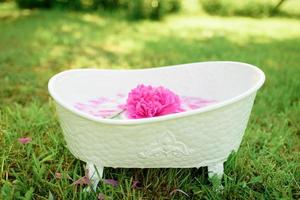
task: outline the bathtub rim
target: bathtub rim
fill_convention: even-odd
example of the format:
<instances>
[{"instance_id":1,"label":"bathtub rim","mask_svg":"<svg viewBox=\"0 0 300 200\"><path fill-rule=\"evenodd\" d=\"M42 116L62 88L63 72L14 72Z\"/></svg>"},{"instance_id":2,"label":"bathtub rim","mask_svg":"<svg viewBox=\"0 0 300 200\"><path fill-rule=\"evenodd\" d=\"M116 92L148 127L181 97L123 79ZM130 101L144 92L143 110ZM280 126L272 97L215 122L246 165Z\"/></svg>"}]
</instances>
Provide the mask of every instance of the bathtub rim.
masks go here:
<instances>
[{"instance_id":1,"label":"bathtub rim","mask_svg":"<svg viewBox=\"0 0 300 200\"><path fill-rule=\"evenodd\" d=\"M48 82L48 90L51 96L57 104L75 114L92 121L99 122L104 124L123 125L136 125L148 123L152 123L174 119L198 114L207 112L212 111L239 101L244 98L254 93L261 88L265 81L265 75L263 71L257 67L253 65L247 63L231 61L210 61L206 62L200 62L181 64L166 66L157 67L142 69L109 69L87 68L71 69L60 72L51 77ZM250 68L255 71L259 74L259 79L255 85L250 88L246 91L230 99L200 108L183 112L176 113L172 114L150 118L134 119L116 119L98 118L94 116L89 115L80 111L68 104L63 101L60 97L55 91L55 80L63 75L72 71L138 71L157 70L167 68L176 68L185 66L201 64L206 64L204 63L213 64L223 63L230 64L240 64L241 66Z\"/></svg>"}]
</instances>

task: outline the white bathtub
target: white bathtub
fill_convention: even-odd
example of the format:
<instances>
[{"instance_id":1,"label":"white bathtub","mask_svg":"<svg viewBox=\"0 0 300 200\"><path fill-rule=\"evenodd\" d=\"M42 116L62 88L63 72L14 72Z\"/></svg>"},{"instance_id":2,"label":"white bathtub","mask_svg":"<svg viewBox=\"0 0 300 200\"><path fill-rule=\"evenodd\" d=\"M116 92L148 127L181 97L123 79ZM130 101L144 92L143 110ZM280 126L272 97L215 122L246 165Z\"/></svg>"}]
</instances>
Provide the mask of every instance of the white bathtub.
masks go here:
<instances>
[{"instance_id":1,"label":"white bathtub","mask_svg":"<svg viewBox=\"0 0 300 200\"><path fill-rule=\"evenodd\" d=\"M94 181L94 187L102 176L104 167L141 168L187 168L208 166L209 175L215 174L219 176L223 175L223 163L232 151L239 148L250 114L257 90L263 85L265 78L264 73L256 67L248 64L236 62L202 62L189 64L147 69L131 70L117 70L85 69L67 70L56 75L51 78L48 85L49 91L57 106L57 110L60 122L68 148L74 156L87 163L90 178ZM219 101L212 105L194 110L152 118L140 119L101 119L76 110L73 106L74 102L86 100L99 96L105 96L109 97L119 92L126 93L140 83L157 86L161 85L181 95L198 96Z\"/></svg>"}]
</instances>

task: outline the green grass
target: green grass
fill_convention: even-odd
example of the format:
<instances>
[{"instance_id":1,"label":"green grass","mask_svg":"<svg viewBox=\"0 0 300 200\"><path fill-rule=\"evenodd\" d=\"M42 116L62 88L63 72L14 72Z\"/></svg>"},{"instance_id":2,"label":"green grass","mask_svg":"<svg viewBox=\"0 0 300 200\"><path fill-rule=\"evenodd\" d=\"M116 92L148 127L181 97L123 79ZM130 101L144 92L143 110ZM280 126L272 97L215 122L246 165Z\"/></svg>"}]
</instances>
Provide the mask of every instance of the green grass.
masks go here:
<instances>
[{"instance_id":1,"label":"green grass","mask_svg":"<svg viewBox=\"0 0 300 200\"><path fill-rule=\"evenodd\" d=\"M109 199L271 199L300 199L300 85L300 20L290 18L270 18L256 19L237 17L222 18L198 14L182 14L168 17L162 22L141 21L137 22L128 22L123 15L63 12L58 10L48 11L19 11L11 4L0 4L0 160L0 199L47 199L50 195L57 199L94 199L96 194L89 195L83 191L83 187L72 185L72 181L84 176L84 163L74 158L67 149L55 113L54 107L47 91L47 81L54 74L65 69L94 66L101 68L142 68L211 60L230 60L246 62L259 66L266 74L266 83L258 93L249 124L239 151L231 156L225 165L224 190L218 193L207 179L205 169L117 169L107 168L104 174L105 178L115 178L121 183L116 187L101 183L96 193L102 193ZM26 145L19 144L17 138L25 136L33 137L33 141ZM131 188L132 180L139 180L143 186L140 190ZM62 179L55 179L55 172L63 173ZM175 189L180 189L190 196L188 198L182 192L170 193Z\"/></svg>"}]
</instances>

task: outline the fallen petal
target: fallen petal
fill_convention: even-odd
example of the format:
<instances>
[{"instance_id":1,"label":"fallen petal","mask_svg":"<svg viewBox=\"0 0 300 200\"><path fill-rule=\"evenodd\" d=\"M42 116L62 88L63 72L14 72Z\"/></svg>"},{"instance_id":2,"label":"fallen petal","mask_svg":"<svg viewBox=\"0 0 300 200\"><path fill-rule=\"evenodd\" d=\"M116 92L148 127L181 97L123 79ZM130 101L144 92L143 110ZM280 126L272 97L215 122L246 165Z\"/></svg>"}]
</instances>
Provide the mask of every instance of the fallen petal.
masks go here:
<instances>
[{"instance_id":1,"label":"fallen petal","mask_svg":"<svg viewBox=\"0 0 300 200\"><path fill-rule=\"evenodd\" d=\"M125 110L126 108L126 104L119 104L117 107L122 110Z\"/></svg>"},{"instance_id":2,"label":"fallen petal","mask_svg":"<svg viewBox=\"0 0 300 200\"><path fill-rule=\"evenodd\" d=\"M117 96L118 97L122 98L125 97L126 97L126 95L121 93L118 93Z\"/></svg>"},{"instance_id":3,"label":"fallen petal","mask_svg":"<svg viewBox=\"0 0 300 200\"><path fill-rule=\"evenodd\" d=\"M103 182L107 184L111 185L115 187L118 185L118 181L113 179L103 179Z\"/></svg>"},{"instance_id":4,"label":"fallen petal","mask_svg":"<svg viewBox=\"0 0 300 200\"><path fill-rule=\"evenodd\" d=\"M101 193L99 193L97 197L98 200L104 200L105 199L105 195Z\"/></svg>"},{"instance_id":5,"label":"fallen petal","mask_svg":"<svg viewBox=\"0 0 300 200\"><path fill-rule=\"evenodd\" d=\"M56 174L55 172L55 176L57 179L61 179L62 178L62 174L57 172Z\"/></svg>"},{"instance_id":6,"label":"fallen petal","mask_svg":"<svg viewBox=\"0 0 300 200\"><path fill-rule=\"evenodd\" d=\"M132 182L132 188L135 189L141 189L142 187L140 182L136 180Z\"/></svg>"},{"instance_id":7,"label":"fallen petal","mask_svg":"<svg viewBox=\"0 0 300 200\"><path fill-rule=\"evenodd\" d=\"M86 176L84 176L82 177L74 182L73 181L73 185L88 185L90 183L90 179Z\"/></svg>"},{"instance_id":8,"label":"fallen petal","mask_svg":"<svg viewBox=\"0 0 300 200\"><path fill-rule=\"evenodd\" d=\"M28 137L24 137L22 138L18 138L18 141L22 144L26 144L32 141L32 138Z\"/></svg>"}]
</instances>

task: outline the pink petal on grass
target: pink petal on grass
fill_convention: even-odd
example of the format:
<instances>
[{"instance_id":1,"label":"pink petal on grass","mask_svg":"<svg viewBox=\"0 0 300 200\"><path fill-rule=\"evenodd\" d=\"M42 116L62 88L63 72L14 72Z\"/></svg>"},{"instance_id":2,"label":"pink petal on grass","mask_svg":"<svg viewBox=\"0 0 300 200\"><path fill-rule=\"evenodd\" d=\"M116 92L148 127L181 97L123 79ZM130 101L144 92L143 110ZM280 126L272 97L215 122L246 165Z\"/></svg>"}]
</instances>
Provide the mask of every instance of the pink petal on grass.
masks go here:
<instances>
[{"instance_id":1,"label":"pink petal on grass","mask_svg":"<svg viewBox=\"0 0 300 200\"><path fill-rule=\"evenodd\" d=\"M26 144L32 141L32 138L30 137L25 137L21 138L18 138L18 141L22 144Z\"/></svg>"},{"instance_id":2,"label":"pink petal on grass","mask_svg":"<svg viewBox=\"0 0 300 200\"><path fill-rule=\"evenodd\" d=\"M132 182L132 188L135 189L141 189L142 187L140 182L136 180Z\"/></svg>"},{"instance_id":3,"label":"pink petal on grass","mask_svg":"<svg viewBox=\"0 0 300 200\"><path fill-rule=\"evenodd\" d=\"M55 172L55 176L57 179L61 179L62 178L62 174L57 172L56 174Z\"/></svg>"},{"instance_id":4,"label":"pink petal on grass","mask_svg":"<svg viewBox=\"0 0 300 200\"><path fill-rule=\"evenodd\" d=\"M101 193L99 193L97 197L98 200L104 200L105 199L105 195Z\"/></svg>"},{"instance_id":5,"label":"pink petal on grass","mask_svg":"<svg viewBox=\"0 0 300 200\"><path fill-rule=\"evenodd\" d=\"M113 179L103 179L103 182L107 184L112 185L114 187L118 186L118 181Z\"/></svg>"},{"instance_id":6,"label":"pink petal on grass","mask_svg":"<svg viewBox=\"0 0 300 200\"><path fill-rule=\"evenodd\" d=\"M86 185L90 184L90 180L86 175L73 182L73 185Z\"/></svg>"}]
</instances>

